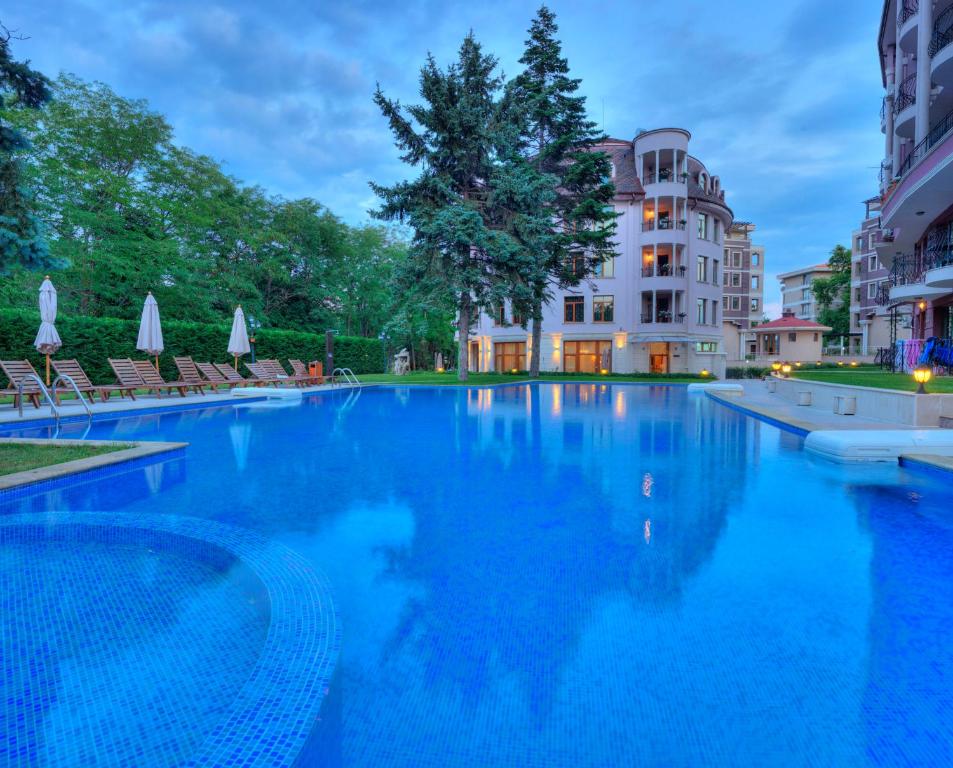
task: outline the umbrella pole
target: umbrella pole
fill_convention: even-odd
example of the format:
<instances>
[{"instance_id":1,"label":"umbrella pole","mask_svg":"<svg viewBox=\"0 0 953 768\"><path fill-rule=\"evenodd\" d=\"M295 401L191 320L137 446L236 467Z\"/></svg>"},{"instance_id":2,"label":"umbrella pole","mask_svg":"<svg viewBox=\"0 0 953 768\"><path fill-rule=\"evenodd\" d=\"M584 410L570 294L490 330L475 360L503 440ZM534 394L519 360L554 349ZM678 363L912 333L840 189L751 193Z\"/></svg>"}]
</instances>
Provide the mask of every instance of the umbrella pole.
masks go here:
<instances>
[{"instance_id":1,"label":"umbrella pole","mask_svg":"<svg viewBox=\"0 0 953 768\"><path fill-rule=\"evenodd\" d=\"M159 370L159 357L157 354L155 357L155 366L157 373Z\"/></svg>"},{"instance_id":2,"label":"umbrella pole","mask_svg":"<svg viewBox=\"0 0 953 768\"><path fill-rule=\"evenodd\" d=\"M48 388L50 384L50 354L46 354L46 384Z\"/></svg>"},{"instance_id":3,"label":"umbrella pole","mask_svg":"<svg viewBox=\"0 0 953 768\"><path fill-rule=\"evenodd\" d=\"M234 355L234 368L237 372L237 355Z\"/></svg>"}]
</instances>

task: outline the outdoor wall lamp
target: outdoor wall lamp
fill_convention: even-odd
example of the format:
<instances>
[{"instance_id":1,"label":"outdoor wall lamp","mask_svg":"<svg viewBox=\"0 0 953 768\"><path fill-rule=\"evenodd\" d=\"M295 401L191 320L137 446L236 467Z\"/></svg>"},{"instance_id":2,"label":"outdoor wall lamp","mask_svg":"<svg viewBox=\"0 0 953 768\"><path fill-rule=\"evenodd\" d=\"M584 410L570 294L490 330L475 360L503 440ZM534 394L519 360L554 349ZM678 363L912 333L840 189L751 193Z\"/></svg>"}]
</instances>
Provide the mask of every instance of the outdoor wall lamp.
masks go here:
<instances>
[{"instance_id":1,"label":"outdoor wall lamp","mask_svg":"<svg viewBox=\"0 0 953 768\"><path fill-rule=\"evenodd\" d=\"M925 384L932 378L932 370L926 366L921 366L914 369L913 376L918 385L916 392L916 394L926 394Z\"/></svg>"}]
</instances>

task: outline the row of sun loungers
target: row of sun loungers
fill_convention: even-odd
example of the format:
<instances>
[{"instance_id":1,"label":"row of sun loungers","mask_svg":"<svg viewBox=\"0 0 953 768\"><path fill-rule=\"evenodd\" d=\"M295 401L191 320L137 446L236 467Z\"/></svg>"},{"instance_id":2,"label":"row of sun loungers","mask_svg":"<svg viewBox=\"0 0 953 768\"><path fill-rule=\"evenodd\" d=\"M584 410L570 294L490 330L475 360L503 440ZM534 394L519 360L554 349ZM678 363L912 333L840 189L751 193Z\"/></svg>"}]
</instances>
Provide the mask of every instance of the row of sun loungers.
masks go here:
<instances>
[{"instance_id":1,"label":"row of sun loungers","mask_svg":"<svg viewBox=\"0 0 953 768\"><path fill-rule=\"evenodd\" d=\"M319 365L317 374L311 374L301 360L289 359L293 373L289 375L279 361L274 359L244 364L252 375L246 378L231 366L215 363L196 363L189 357L175 357L174 361L179 373L178 381L166 381L149 360L111 359L107 360L116 377L116 383L105 385L93 384L77 360L51 360L52 366L58 376L67 376L74 381L80 393L94 403L97 395L103 403L114 393L135 399L137 391L154 392L158 397L171 392L177 392L184 397L190 391L204 396L206 389L214 390L220 387L283 385L307 386L326 382ZM0 390L1 395L13 395L15 408L18 404L18 386L23 385L23 394L35 407L39 408L41 390L31 376L38 376L29 360L16 361L0 361L0 367L8 381L6 389ZM73 390L65 384L52 393L58 400L60 395Z\"/></svg>"}]
</instances>

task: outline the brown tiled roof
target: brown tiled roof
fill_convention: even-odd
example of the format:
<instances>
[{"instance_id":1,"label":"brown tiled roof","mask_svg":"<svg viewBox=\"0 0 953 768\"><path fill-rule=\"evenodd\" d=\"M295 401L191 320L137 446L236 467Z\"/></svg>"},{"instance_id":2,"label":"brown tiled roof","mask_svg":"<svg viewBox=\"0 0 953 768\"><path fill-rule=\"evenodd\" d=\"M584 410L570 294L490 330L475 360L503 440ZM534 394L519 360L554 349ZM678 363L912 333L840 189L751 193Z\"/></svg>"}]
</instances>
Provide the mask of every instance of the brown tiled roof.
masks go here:
<instances>
[{"instance_id":1,"label":"brown tiled roof","mask_svg":"<svg viewBox=\"0 0 953 768\"><path fill-rule=\"evenodd\" d=\"M644 196L644 190L636 173L635 155L633 143L626 140L609 138L597 147L609 156L614 166L614 173L613 182L615 186L617 198L640 199Z\"/></svg>"}]
</instances>

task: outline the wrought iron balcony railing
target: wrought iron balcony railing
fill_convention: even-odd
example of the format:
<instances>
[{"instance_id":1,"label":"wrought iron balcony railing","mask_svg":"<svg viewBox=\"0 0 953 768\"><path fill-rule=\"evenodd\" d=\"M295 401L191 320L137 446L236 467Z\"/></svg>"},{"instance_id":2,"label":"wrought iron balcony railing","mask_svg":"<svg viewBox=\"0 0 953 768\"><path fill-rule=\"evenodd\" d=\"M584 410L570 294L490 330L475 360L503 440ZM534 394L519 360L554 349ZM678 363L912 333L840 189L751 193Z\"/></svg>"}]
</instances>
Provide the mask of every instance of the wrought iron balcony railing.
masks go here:
<instances>
[{"instance_id":1,"label":"wrought iron balcony railing","mask_svg":"<svg viewBox=\"0 0 953 768\"><path fill-rule=\"evenodd\" d=\"M918 0L904 0L902 5L898 14L897 23L898 27L902 26L906 21L918 12L919 8L919 4Z\"/></svg>"},{"instance_id":2,"label":"wrought iron balcony railing","mask_svg":"<svg viewBox=\"0 0 953 768\"><path fill-rule=\"evenodd\" d=\"M898 86L894 106L894 115L898 114L908 107L916 104L916 91L917 77L916 73L912 73L902 80Z\"/></svg>"},{"instance_id":3,"label":"wrought iron balcony railing","mask_svg":"<svg viewBox=\"0 0 953 768\"><path fill-rule=\"evenodd\" d=\"M932 128L924 139L913 148L900 167L898 176L902 177L926 155L930 149L944 139L953 128L953 110L951 110Z\"/></svg>"},{"instance_id":4,"label":"wrought iron balcony railing","mask_svg":"<svg viewBox=\"0 0 953 768\"><path fill-rule=\"evenodd\" d=\"M641 313L641 323L645 324L656 323L666 324L675 323L683 323L686 316L685 313L672 314L672 312L662 310L656 312L654 321L652 313Z\"/></svg>"},{"instance_id":5,"label":"wrought iron balcony railing","mask_svg":"<svg viewBox=\"0 0 953 768\"><path fill-rule=\"evenodd\" d=\"M899 286L916 284L922 282L925 271L924 265L924 261L918 254L906 254L896 256L892 265L890 276L887 282L892 286Z\"/></svg>"},{"instance_id":6,"label":"wrought iron balcony railing","mask_svg":"<svg viewBox=\"0 0 953 768\"><path fill-rule=\"evenodd\" d=\"M928 53L930 57L934 56L941 50L953 42L953 6L939 15L934 22L933 30L930 42L928 46Z\"/></svg>"}]
</instances>

